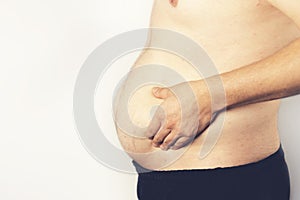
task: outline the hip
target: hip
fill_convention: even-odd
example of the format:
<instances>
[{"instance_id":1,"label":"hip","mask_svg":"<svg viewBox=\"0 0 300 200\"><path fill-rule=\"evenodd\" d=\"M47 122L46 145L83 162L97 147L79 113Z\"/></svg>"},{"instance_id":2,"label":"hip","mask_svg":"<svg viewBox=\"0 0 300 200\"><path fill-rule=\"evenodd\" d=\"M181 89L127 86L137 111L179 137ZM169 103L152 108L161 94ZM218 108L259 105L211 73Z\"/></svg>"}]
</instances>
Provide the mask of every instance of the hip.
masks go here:
<instances>
[{"instance_id":1,"label":"hip","mask_svg":"<svg viewBox=\"0 0 300 200\"><path fill-rule=\"evenodd\" d=\"M155 171L147 170L138 165L136 162L133 162L139 174L137 191L139 199L143 200L150 199L159 199L163 200L172 199L199 199L199 198L215 200L220 199L235 199L280 200L288 200L290 195L290 184L288 168L287 167L284 156L284 152L280 146L274 153L263 159L252 163L231 167L208 169L179 170L165 171Z\"/></svg>"}]
</instances>

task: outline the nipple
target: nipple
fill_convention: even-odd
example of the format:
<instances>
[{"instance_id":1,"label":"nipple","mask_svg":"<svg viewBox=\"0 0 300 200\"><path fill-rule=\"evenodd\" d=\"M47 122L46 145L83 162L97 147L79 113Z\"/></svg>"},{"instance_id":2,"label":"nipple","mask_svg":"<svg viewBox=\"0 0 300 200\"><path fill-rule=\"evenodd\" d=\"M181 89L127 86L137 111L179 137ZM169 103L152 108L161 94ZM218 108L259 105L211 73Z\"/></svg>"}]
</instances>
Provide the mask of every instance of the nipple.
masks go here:
<instances>
[{"instance_id":1,"label":"nipple","mask_svg":"<svg viewBox=\"0 0 300 200\"><path fill-rule=\"evenodd\" d=\"M174 7L176 7L178 3L178 0L169 0L170 4Z\"/></svg>"}]
</instances>

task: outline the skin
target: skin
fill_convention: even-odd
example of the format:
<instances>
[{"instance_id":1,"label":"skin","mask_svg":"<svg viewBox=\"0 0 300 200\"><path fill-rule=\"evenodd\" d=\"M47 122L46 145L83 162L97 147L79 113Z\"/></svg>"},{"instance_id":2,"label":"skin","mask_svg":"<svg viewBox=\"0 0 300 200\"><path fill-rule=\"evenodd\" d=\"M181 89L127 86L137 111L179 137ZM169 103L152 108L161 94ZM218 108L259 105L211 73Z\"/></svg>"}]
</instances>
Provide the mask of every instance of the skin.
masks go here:
<instances>
[{"instance_id":1,"label":"skin","mask_svg":"<svg viewBox=\"0 0 300 200\"><path fill-rule=\"evenodd\" d=\"M203 47L214 63L224 84L226 95L226 104L216 103L212 110L210 92L204 82L209 81L214 81L215 76L205 80L195 72L194 67L179 57L164 51L145 49L133 65L132 70L144 65L155 64L164 65L181 74L187 81L179 83L169 88L160 88L157 94L151 89L159 85L149 85L139 88L132 96L128 104L128 109L131 120L135 123L148 128L144 138L135 137L116 126L119 139L125 151L137 162L144 167L159 170L198 169L234 166L253 162L263 159L276 151L280 144L277 126L277 116L280 98L299 93L299 39L300 35L298 10L300 9L298 2L290 0L280 1L259 1L255 0L239 1L231 0L211 1L205 0L201 1L193 0L179 1L176 7L172 6L168 1L156 0L153 6L150 27L154 27L174 30L186 35ZM199 159L199 152L201 148L205 148L205 139L208 134L208 130L217 124L223 124L221 134L213 148L204 158ZM188 98L184 99L177 99L171 91L181 91L187 85L191 86L197 98L195 102ZM165 39L155 35L149 35L149 43L166 41ZM160 105L152 120L149 115L152 105ZM180 117L182 112L178 102L183 103L182 107L186 110L185 115ZM127 112L115 106L116 120L119 112ZM172 156L180 151L180 156L172 160ZM126 81L120 96L126 91ZM210 123L211 119L216 113L217 117ZM222 121L220 116L224 116L226 120ZM129 76L127 82L134 76Z\"/></svg>"},{"instance_id":2,"label":"skin","mask_svg":"<svg viewBox=\"0 0 300 200\"><path fill-rule=\"evenodd\" d=\"M258 62L252 64L220 75L224 85L227 101L219 110L210 111L211 103L209 96L209 92L202 80L190 82L196 93L199 106L200 102L203 108L199 113L185 117L179 118L181 111L181 107L187 107L190 103L187 99L180 107L175 95L172 91L174 87L178 87L188 83L182 83L178 85L171 88L161 88L157 87L153 88L153 95L165 101L160 105L164 111L165 115L158 111L150 124L147 132L147 136L153 139L153 145L164 150L173 149L178 149L183 147L193 138L198 134L202 132L209 123L212 115L222 110L256 102L267 101L295 95L300 93L300 39L297 39L287 46L283 48L278 52ZM286 1L274 0L270 0L269 3L281 10L295 22L300 28L300 2L295 0ZM194 105L189 111L191 113L197 108ZM189 123L187 122L200 121L200 123ZM160 121L165 121L162 127ZM198 131L190 131L196 129L196 126ZM202 94L204 90L207 94Z\"/></svg>"},{"instance_id":3,"label":"skin","mask_svg":"<svg viewBox=\"0 0 300 200\"><path fill-rule=\"evenodd\" d=\"M152 91L154 96L165 101L160 105L166 114L158 111L149 126L147 136L153 139L153 143L155 147L159 147L164 150L173 149L178 149L183 147L198 134L202 132L209 123L213 112L216 114L225 109L231 109L248 104L277 99L294 95L300 94L300 39L297 39L283 49L271 56L258 62L220 75L224 86L227 99L225 104L219 107L220 108L212 112L209 90L203 80L193 81L188 83L184 83L168 88L155 87ZM188 111L191 113L197 109L196 105L190 106L190 100L181 101L182 105L180 106L175 95L172 91L177 87L181 87L186 84L191 85L196 93L199 106L202 108L199 113L195 113L188 116L180 118L181 107L190 107ZM169 122L161 126L160 120ZM200 123L191 123L191 122L200 120ZM167 135L165 130L170 130ZM195 129L196 127L198 131L190 131ZM211 77L210 80L216 77Z\"/></svg>"}]
</instances>

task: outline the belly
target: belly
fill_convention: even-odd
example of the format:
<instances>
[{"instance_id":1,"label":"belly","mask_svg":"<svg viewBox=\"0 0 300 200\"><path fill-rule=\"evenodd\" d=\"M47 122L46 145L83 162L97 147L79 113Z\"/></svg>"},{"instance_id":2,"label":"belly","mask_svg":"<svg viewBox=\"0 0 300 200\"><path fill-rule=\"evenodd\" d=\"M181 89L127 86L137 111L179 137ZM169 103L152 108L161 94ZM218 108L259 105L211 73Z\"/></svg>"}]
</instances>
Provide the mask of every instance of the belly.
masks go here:
<instances>
[{"instance_id":1,"label":"belly","mask_svg":"<svg viewBox=\"0 0 300 200\"><path fill-rule=\"evenodd\" d=\"M121 108L116 106L116 119L124 120L123 113L128 113L125 123L133 124L137 129L125 129L116 124L119 139L125 151L137 162L146 168L163 170L209 168L233 166L254 162L264 158L276 151L280 144L277 128L277 113L279 105L279 100L248 105L222 112L210 127L214 127L214 124L222 125L221 129L216 129L220 134L215 133L213 128L206 130L188 146L179 150L163 151L157 148L152 147L151 141L143 135L155 107L160 104L161 100L155 98L151 93L151 88L157 84L149 82L142 85L129 94L127 88L133 81L147 77L147 70L143 73L135 73L135 70L155 66L157 76L154 82L164 82L171 77L167 74L160 75L168 69L170 73L175 72L181 76L186 81L199 79L203 78L190 63L175 55L163 51L147 49L143 52L135 63L124 84L119 96L121 100L126 97L126 106ZM239 3L238 14L233 7L229 9L231 14L223 9L220 16L214 14L213 21L225 22L221 24L212 24L207 9L201 8L203 12L192 11L196 7L190 7L191 13L184 9L185 3L180 9L180 1L178 5L178 11L168 7L168 1L155 1L150 26L164 28L181 32L195 41L202 46L214 62L219 73L230 71L264 58L278 50L300 35L299 31L293 23L279 12L267 6L264 13L263 8L251 17L250 11L254 11L256 3L245 6ZM207 139L212 134L218 135L214 143L205 156L199 157L203 149L207 149ZM162 38L158 35L151 34L149 42L163 42L168 38ZM266 17L271 20L264 22ZM160 68L157 64L164 66ZM203 13L200 17L198 13ZM236 16L231 16L233 12Z\"/></svg>"},{"instance_id":2,"label":"belly","mask_svg":"<svg viewBox=\"0 0 300 200\"><path fill-rule=\"evenodd\" d=\"M224 112L217 118L211 126L223 124L221 129L217 129L218 133L212 131L206 130L188 146L180 150L174 151L173 150L165 151L152 147L151 140L145 137L143 132L138 133L133 129L128 129L117 126L118 137L125 151L137 162L141 165L147 168L165 170L178 169L209 168L231 166L243 164L256 161L263 158L276 151L279 145L279 141L277 129L277 113L279 101L272 101L270 102L258 103L238 108ZM116 108L117 112L116 117L117 121L125 118L118 118L118 113L128 112L128 117L126 120L140 129L136 129L142 131L146 129L151 119L151 115L156 106L160 104L162 100L155 98L151 92L151 88L158 85L150 83L141 86L130 92L126 108ZM149 50L140 57L137 63L132 69L120 93L119 97L122 101L128 91L125 87L134 79L140 79L136 74L131 75L136 69L144 67L150 67L154 65L153 63L158 63L181 75L186 81L198 79L202 78L194 69L191 65L174 55L161 51ZM214 146L208 150L208 154L204 157L200 158L200 152L207 147L206 139L209 134L214 134L219 136L215 141ZM154 72L158 74L162 73L159 69ZM168 76L161 76L161 79Z\"/></svg>"}]
</instances>

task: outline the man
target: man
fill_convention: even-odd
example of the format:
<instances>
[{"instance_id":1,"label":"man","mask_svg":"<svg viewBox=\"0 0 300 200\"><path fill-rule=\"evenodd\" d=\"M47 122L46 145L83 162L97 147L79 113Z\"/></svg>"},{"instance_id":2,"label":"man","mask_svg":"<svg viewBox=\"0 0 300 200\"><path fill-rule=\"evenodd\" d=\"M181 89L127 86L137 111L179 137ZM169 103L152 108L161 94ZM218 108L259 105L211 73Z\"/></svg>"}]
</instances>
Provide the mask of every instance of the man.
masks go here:
<instances>
[{"instance_id":1,"label":"man","mask_svg":"<svg viewBox=\"0 0 300 200\"><path fill-rule=\"evenodd\" d=\"M205 80L192 78L188 81L181 83L170 88L162 88L154 87L152 97L149 93L152 87L145 87L134 94L129 105L132 119L139 124L143 124L143 109L159 101L161 109L157 110L148 128L147 135L148 139L131 137L118 128L118 134L123 147L135 161L138 172L149 170L151 172L139 174L138 195L140 199L228 199L285 200L289 199L289 176L278 134L277 125L277 115L280 98L300 93L300 0L248 0L244 1L228 0L191 0L179 1L155 0L151 18L151 27L164 28L180 32L192 39L202 46L214 62L221 76L213 76ZM150 50L146 50L135 63L135 67L151 63L158 63L166 65L184 75L190 74L188 64L177 58L164 52L157 52ZM204 159L199 159L199 149L205 145L204 139L210 132L206 130L215 123L220 123L218 116L225 113L225 118L220 137L211 152ZM206 83L213 83L217 78L221 78L225 91L226 101L218 103L217 98L212 108L211 92ZM188 84L195 93L197 103L191 103L190 99L180 99L171 91L178 91ZM168 165L157 167L168 158L169 152L176 152L186 148L185 152L175 161ZM166 38L152 37L149 42L163 42ZM182 117L182 107L187 114ZM212 116L216 116L215 120L210 124Z\"/></svg>"}]
</instances>

